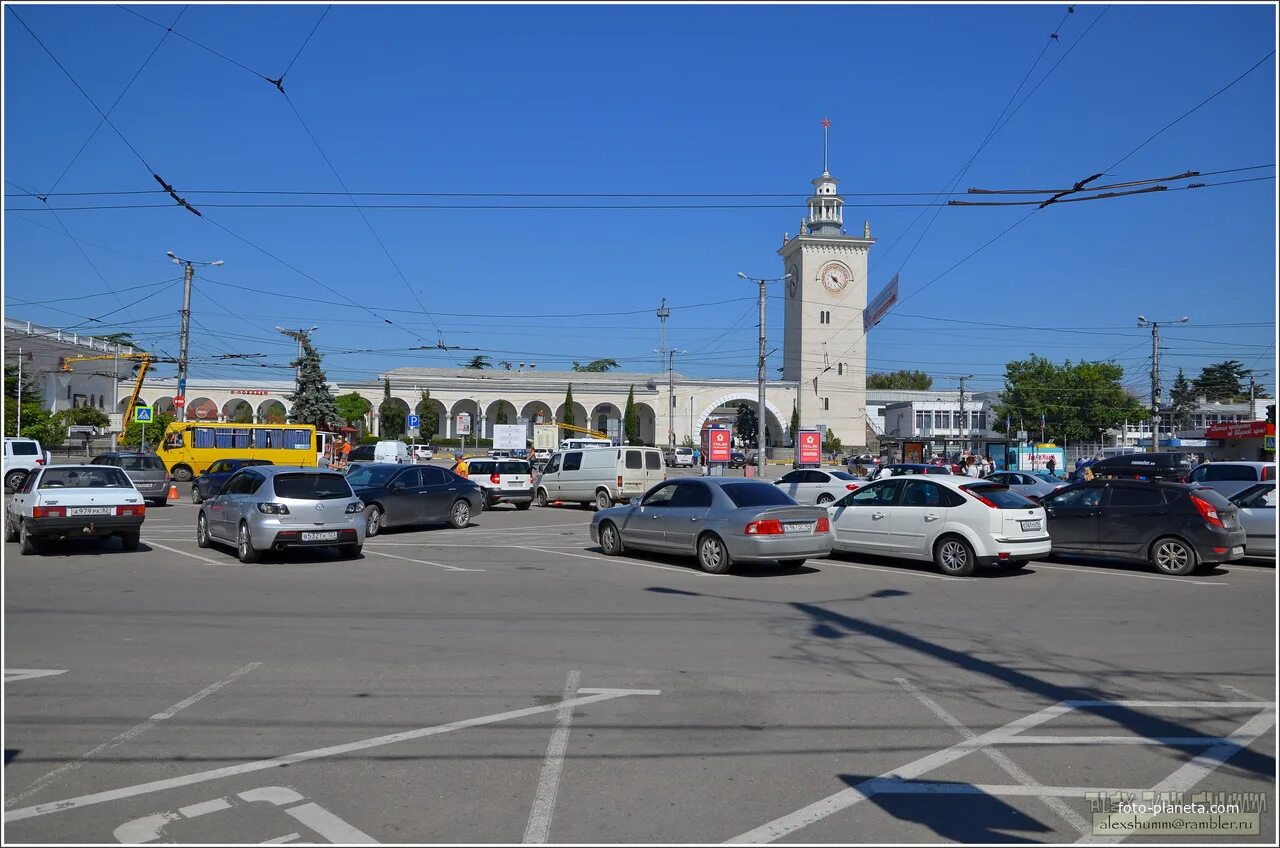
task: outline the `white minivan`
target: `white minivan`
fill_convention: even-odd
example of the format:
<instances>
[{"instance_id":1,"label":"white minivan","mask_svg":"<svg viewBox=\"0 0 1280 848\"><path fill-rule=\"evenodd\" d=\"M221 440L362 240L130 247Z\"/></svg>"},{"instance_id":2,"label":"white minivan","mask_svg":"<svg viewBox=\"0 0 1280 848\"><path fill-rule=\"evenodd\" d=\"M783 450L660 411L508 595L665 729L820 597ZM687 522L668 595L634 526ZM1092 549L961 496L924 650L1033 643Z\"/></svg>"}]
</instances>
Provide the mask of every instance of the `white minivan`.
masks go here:
<instances>
[{"instance_id":1,"label":"white minivan","mask_svg":"<svg viewBox=\"0 0 1280 848\"><path fill-rule=\"evenodd\" d=\"M413 460L409 447L404 441L383 440L375 443L373 461L380 463L388 463L411 464Z\"/></svg>"},{"instance_id":2,"label":"white minivan","mask_svg":"<svg viewBox=\"0 0 1280 848\"><path fill-rule=\"evenodd\" d=\"M662 449L647 447L594 448L560 451L553 454L538 479L534 497L539 507L558 501L570 503L595 504L597 508L604 509L638 496L667 477Z\"/></svg>"}]
</instances>

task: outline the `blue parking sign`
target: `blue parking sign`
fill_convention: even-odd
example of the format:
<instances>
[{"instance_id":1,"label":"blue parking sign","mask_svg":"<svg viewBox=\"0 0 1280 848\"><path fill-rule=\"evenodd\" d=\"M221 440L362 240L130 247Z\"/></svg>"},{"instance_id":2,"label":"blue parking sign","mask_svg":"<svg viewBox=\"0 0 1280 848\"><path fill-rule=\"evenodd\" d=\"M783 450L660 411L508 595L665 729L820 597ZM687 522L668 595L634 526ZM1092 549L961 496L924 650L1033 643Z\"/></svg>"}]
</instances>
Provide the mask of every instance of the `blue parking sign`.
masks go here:
<instances>
[{"instance_id":1,"label":"blue parking sign","mask_svg":"<svg viewBox=\"0 0 1280 848\"><path fill-rule=\"evenodd\" d=\"M408 416L407 423L408 428L418 428L420 425L420 416L412 414Z\"/></svg>"},{"instance_id":2,"label":"blue parking sign","mask_svg":"<svg viewBox=\"0 0 1280 848\"><path fill-rule=\"evenodd\" d=\"M140 422L152 422L152 407L140 405L135 408L135 421Z\"/></svg>"}]
</instances>

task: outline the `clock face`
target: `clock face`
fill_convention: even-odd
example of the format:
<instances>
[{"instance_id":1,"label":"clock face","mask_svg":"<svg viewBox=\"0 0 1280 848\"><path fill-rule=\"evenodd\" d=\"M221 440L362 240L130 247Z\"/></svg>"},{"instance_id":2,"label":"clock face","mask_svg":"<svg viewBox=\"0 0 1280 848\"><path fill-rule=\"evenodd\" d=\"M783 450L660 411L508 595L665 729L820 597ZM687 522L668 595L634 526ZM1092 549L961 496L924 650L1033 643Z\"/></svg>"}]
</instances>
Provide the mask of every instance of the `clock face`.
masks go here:
<instances>
[{"instance_id":1,"label":"clock face","mask_svg":"<svg viewBox=\"0 0 1280 848\"><path fill-rule=\"evenodd\" d=\"M849 270L842 264L838 262L829 262L822 267L819 273L819 277L822 284L827 290L833 293L840 293L847 287L851 277Z\"/></svg>"},{"instance_id":2,"label":"clock face","mask_svg":"<svg viewBox=\"0 0 1280 848\"><path fill-rule=\"evenodd\" d=\"M792 265L788 270L789 277L787 285L789 296L793 298L796 296L798 289L799 275L800 277L798 266Z\"/></svg>"}]
</instances>

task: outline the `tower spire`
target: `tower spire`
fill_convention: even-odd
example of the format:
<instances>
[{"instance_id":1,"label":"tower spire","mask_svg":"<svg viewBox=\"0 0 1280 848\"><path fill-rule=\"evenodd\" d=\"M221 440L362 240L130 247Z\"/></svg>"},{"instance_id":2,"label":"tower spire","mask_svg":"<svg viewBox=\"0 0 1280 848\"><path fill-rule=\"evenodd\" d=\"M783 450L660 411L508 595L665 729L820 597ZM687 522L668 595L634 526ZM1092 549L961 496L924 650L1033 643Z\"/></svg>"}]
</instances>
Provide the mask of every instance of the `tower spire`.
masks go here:
<instances>
[{"instance_id":1,"label":"tower spire","mask_svg":"<svg viewBox=\"0 0 1280 848\"><path fill-rule=\"evenodd\" d=\"M828 138L829 128L832 122L825 117L821 122L824 130L824 151L823 176L829 176L828 161Z\"/></svg>"}]
</instances>

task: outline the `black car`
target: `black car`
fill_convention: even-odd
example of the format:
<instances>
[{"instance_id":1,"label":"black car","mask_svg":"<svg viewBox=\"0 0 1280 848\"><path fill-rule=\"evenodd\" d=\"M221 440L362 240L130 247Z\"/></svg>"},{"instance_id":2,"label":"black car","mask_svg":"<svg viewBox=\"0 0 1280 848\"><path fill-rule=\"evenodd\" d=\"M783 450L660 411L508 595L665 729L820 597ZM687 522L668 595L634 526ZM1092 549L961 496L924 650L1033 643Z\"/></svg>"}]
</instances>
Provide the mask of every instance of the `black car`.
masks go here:
<instances>
[{"instance_id":1,"label":"black car","mask_svg":"<svg viewBox=\"0 0 1280 848\"><path fill-rule=\"evenodd\" d=\"M1170 452L1128 454L1104 458L1093 463L1091 467L1095 477L1147 480L1168 480L1186 483L1195 465L1191 453L1174 451Z\"/></svg>"},{"instance_id":2,"label":"black car","mask_svg":"<svg viewBox=\"0 0 1280 848\"><path fill-rule=\"evenodd\" d=\"M1246 534L1240 523L1238 509L1219 493L1207 488L1161 480L1097 479L1069 485L1043 498L1053 553L1149 562L1159 574L1187 575L1200 566L1243 558Z\"/></svg>"},{"instance_id":3,"label":"black car","mask_svg":"<svg viewBox=\"0 0 1280 848\"><path fill-rule=\"evenodd\" d=\"M346 478L354 493L365 503L366 537L373 538L385 527L445 523L457 528L466 528L472 515L483 511L484 493L478 485L447 470L433 465L409 465L394 463L366 463L347 473Z\"/></svg>"},{"instance_id":4,"label":"black car","mask_svg":"<svg viewBox=\"0 0 1280 848\"><path fill-rule=\"evenodd\" d=\"M273 465L271 461L263 459L243 459L238 458L218 460L212 463L206 468L205 472L193 480L191 498L193 503L199 504L208 499L216 496L221 490L226 481L239 469L250 466Z\"/></svg>"},{"instance_id":5,"label":"black car","mask_svg":"<svg viewBox=\"0 0 1280 848\"><path fill-rule=\"evenodd\" d=\"M370 462L374 461L374 451L375 445L360 445L352 449L346 457L347 462Z\"/></svg>"}]
</instances>

